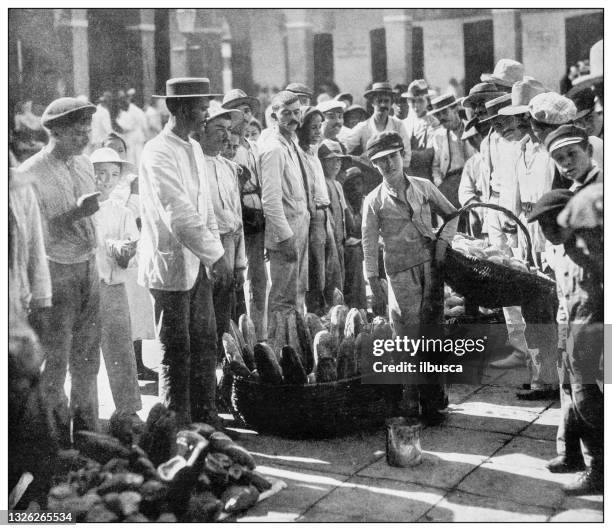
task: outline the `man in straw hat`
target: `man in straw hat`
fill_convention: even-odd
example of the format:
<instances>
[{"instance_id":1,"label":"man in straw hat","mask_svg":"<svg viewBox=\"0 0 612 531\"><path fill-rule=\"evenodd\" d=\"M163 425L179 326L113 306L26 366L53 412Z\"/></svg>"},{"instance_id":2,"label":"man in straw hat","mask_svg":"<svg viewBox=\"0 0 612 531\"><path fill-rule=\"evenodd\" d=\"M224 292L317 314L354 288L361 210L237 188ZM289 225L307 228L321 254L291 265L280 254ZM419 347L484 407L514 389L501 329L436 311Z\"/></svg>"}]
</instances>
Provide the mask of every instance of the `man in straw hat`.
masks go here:
<instances>
[{"instance_id":1,"label":"man in straw hat","mask_svg":"<svg viewBox=\"0 0 612 531\"><path fill-rule=\"evenodd\" d=\"M97 376L100 360L99 293L99 279L95 260L96 234L91 216L99 209L92 164L82 153L88 144L91 131L91 119L96 107L90 103L67 97L54 100L43 113L42 124L49 131L50 139L48 145L21 165L18 172L31 178L38 200L42 216L45 244L52 284L52 311L44 310L35 317L37 331L47 355L42 378L42 385L49 409L57 421L62 445L70 446L70 421L74 430L96 430L98 417ZM64 393L64 384L69 369L72 381L70 403Z\"/></svg>"},{"instance_id":2,"label":"man in straw hat","mask_svg":"<svg viewBox=\"0 0 612 531\"><path fill-rule=\"evenodd\" d=\"M262 204L266 220L265 233L265 242L270 261L271 288L268 303L268 314L296 309L303 314L305 293L308 285L308 234L310 222L310 213L314 208L314 197L309 192L310 188L304 162L301 158L295 138L297 129L301 122L300 101L296 93L284 90L275 95L272 101L272 117L274 124L269 139L260 148L260 161L262 180Z\"/></svg>"},{"instance_id":3,"label":"man in straw hat","mask_svg":"<svg viewBox=\"0 0 612 531\"><path fill-rule=\"evenodd\" d=\"M362 161L371 166L371 163L366 155L366 147L368 140L380 132L391 131L398 133L402 139L405 148L403 151L404 163L407 168L411 160L410 138L403 122L389 114L394 100L394 92L390 82L378 82L373 84L371 89L365 92L364 96L372 104L374 111L373 115L367 120L356 125L345 142L349 155L361 155Z\"/></svg>"},{"instance_id":4,"label":"man in straw hat","mask_svg":"<svg viewBox=\"0 0 612 531\"><path fill-rule=\"evenodd\" d=\"M248 313L254 324L258 341L268 337L264 328L264 321L268 275L264 259L264 220L261 199L261 170L259 160L259 152L256 144L245 137L248 126L253 118L253 114L257 113L260 105L259 100L248 95L240 89L233 89L224 96L222 106L227 109L237 109L242 111L244 116L244 122L242 126L238 126L233 130L240 134L240 142L233 160L238 164L248 170L248 180L243 181L241 191L243 220L245 220L244 233L247 262L246 280L244 288Z\"/></svg>"},{"instance_id":5,"label":"man in straw hat","mask_svg":"<svg viewBox=\"0 0 612 531\"><path fill-rule=\"evenodd\" d=\"M524 80L524 67L522 63L508 58L501 58L496 64L493 73L484 73L480 76L482 82L494 84L499 91L509 93L516 82Z\"/></svg>"},{"instance_id":6,"label":"man in straw hat","mask_svg":"<svg viewBox=\"0 0 612 531\"><path fill-rule=\"evenodd\" d=\"M435 129L440 125L435 116L428 114L427 110L430 101L428 94L429 88L426 80L420 79L411 82L406 91L402 96L406 98L409 109L408 115L404 121L411 143L412 157L408 174L425 178L432 179L432 164L434 152L431 143Z\"/></svg>"},{"instance_id":7,"label":"man in straw hat","mask_svg":"<svg viewBox=\"0 0 612 531\"><path fill-rule=\"evenodd\" d=\"M158 97L164 98L171 116L163 131L145 145L139 172L142 224L139 270L139 283L149 288L154 298L160 339L164 351L160 377L160 396L167 407L176 412L179 425L186 424L193 420L218 424L215 407L216 329L212 295L212 283L231 283L231 272L225 257L207 183L214 176L205 175L205 162L201 147L190 135L205 125L210 99L219 95L211 93L208 78L174 78L166 81L166 94Z\"/></svg>"},{"instance_id":8,"label":"man in straw hat","mask_svg":"<svg viewBox=\"0 0 612 531\"><path fill-rule=\"evenodd\" d=\"M433 149L432 172L433 181L443 194L455 207L459 209L458 190L462 171L466 161L471 155L473 150L470 145L460 141L463 133L463 123L458 113L460 101L453 94L448 94L432 99L432 109L429 114L436 117L442 126L434 133L431 143Z\"/></svg>"},{"instance_id":9,"label":"man in straw hat","mask_svg":"<svg viewBox=\"0 0 612 531\"><path fill-rule=\"evenodd\" d=\"M237 109L225 109L221 107L210 111L205 123L194 136L200 144L204 155L204 171L222 244L225 251L225 259L233 277L231 283L215 282L213 286L213 300L217 329L218 358L222 356L222 335L230 330L230 321L235 309L236 301L235 291L242 289L244 282L244 272L247 265L238 179L239 166L221 155L229 143L233 128L243 123L243 112Z\"/></svg>"},{"instance_id":10,"label":"man in straw hat","mask_svg":"<svg viewBox=\"0 0 612 531\"><path fill-rule=\"evenodd\" d=\"M375 311L383 307L387 301L379 279L378 258L378 244L381 237L384 247L384 261L388 284L389 316L396 336L420 337L429 333L439 334L437 327L442 321L443 295L443 281L439 278L437 266L456 230L457 218L450 221L444 229L439 246L434 245L436 238L431 225L431 215L433 211L446 220L456 209L429 180L407 175L404 170L403 141L399 133L389 131L378 134L368 141L367 155L384 179L365 199L363 208L362 239L366 273L374 296ZM430 423L440 422L442 417L438 410L445 407L443 392L438 385L432 385L428 382L417 389L412 384L406 388L406 414L419 414L419 408L425 422Z\"/></svg>"}]
</instances>

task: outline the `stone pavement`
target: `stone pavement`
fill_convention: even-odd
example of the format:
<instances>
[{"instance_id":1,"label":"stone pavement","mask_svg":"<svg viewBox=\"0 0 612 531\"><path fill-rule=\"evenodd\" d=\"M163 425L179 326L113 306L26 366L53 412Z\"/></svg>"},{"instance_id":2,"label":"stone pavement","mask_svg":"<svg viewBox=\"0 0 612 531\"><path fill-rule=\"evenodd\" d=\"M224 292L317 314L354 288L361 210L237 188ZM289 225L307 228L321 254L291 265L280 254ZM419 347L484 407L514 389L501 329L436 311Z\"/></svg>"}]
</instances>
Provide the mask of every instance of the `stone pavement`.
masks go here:
<instances>
[{"instance_id":1,"label":"stone pavement","mask_svg":"<svg viewBox=\"0 0 612 531\"><path fill-rule=\"evenodd\" d=\"M258 434L252 431L236 429L233 434L255 457L260 471L268 477L282 479L288 487L237 518L237 522L501 522L510 521L533 522L603 522L603 496L566 497L559 486L573 479L573 474L551 474L543 465L555 455L555 437L560 405L552 401L524 402L515 399L516 387L526 379L526 370L489 370L481 386L454 385L450 392L449 417L442 426L425 429L422 434L423 463L415 468L392 468L385 461L385 431L317 441L296 441ZM99 380L101 399L101 418L109 418L113 408L105 372L101 369ZM156 399L156 384L141 382L144 408L140 415L145 418ZM147 364L154 367L159 359L150 351L144 356Z\"/></svg>"}]
</instances>

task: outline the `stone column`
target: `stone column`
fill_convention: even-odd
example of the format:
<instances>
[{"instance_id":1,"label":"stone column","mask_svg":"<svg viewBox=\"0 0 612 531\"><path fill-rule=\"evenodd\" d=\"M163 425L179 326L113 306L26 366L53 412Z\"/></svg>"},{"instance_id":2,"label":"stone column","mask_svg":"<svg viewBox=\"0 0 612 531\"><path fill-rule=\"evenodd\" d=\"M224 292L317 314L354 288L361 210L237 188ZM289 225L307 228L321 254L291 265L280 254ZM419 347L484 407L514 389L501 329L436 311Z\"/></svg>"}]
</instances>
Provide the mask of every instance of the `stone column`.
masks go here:
<instances>
[{"instance_id":1,"label":"stone column","mask_svg":"<svg viewBox=\"0 0 612 531\"><path fill-rule=\"evenodd\" d=\"M412 16L409 9L385 9L383 17L385 32L387 60L387 71L388 79L393 85L397 83L410 83L413 77L412 42Z\"/></svg>"},{"instance_id":2,"label":"stone column","mask_svg":"<svg viewBox=\"0 0 612 531\"><path fill-rule=\"evenodd\" d=\"M134 50L135 60L134 68L136 69L137 85L136 104L142 107L146 104L153 93L155 89L155 20L154 9L138 9L138 23L127 27L126 29L134 33L133 41L137 50Z\"/></svg>"},{"instance_id":3,"label":"stone column","mask_svg":"<svg viewBox=\"0 0 612 531\"><path fill-rule=\"evenodd\" d=\"M201 47L199 52L193 54L198 58L197 63L201 69L200 75L210 79L211 92L223 93L223 72L222 39L223 33L222 22L215 9L199 9L196 21L195 37Z\"/></svg>"},{"instance_id":4,"label":"stone column","mask_svg":"<svg viewBox=\"0 0 612 531\"><path fill-rule=\"evenodd\" d=\"M522 62L522 28L520 10L516 9L492 9L494 45L494 56L496 63L499 59L506 58L513 59Z\"/></svg>"},{"instance_id":5,"label":"stone column","mask_svg":"<svg viewBox=\"0 0 612 531\"><path fill-rule=\"evenodd\" d=\"M240 88L252 96L253 88L252 59L251 32L251 10L243 9L234 9L227 12L226 19L230 27L231 39L231 57L232 79L233 87Z\"/></svg>"},{"instance_id":6,"label":"stone column","mask_svg":"<svg viewBox=\"0 0 612 531\"><path fill-rule=\"evenodd\" d=\"M65 56L65 67L67 95L73 96L84 95L89 97L89 67L88 44L88 30L87 9L65 9L56 14L56 25Z\"/></svg>"},{"instance_id":7,"label":"stone column","mask_svg":"<svg viewBox=\"0 0 612 531\"><path fill-rule=\"evenodd\" d=\"M308 19L308 9L285 9L286 22L288 65L289 69L287 82L298 82L303 83L315 90L313 86L314 80L314 48L313 25Z\"/></svg>"}]
</instances>

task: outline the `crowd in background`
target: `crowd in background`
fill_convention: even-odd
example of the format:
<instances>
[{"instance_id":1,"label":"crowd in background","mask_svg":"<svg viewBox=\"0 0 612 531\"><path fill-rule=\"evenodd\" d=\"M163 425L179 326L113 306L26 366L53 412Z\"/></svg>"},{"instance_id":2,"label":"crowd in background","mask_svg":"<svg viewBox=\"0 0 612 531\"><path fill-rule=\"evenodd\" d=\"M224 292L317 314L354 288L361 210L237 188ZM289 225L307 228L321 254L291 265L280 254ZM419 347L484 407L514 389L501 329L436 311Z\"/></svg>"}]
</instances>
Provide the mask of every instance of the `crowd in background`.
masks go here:
<instances>
[{"instance_id":1,"label":"crowd in background","mask_svg":"<svg viewBox=\"0 0 612 531\"><path fill-rule=\"evenodd\" d=\"M602 290L603 77L595 71L602 45L596 44L590 60L591 73L575 77L565 96L543 85L516 60L503 59L462 97L455 80L444 95L433 95L425 79L413 80L407 85L375 82L362 94L369 106L354 105L352 95L330 85L314 102L314 92L303 83L291 83L265 103L237 88L225 94L211 94L207 78L172 79L144 111L133 103L134 90L104 93L95 106L84 98L61 98L51 103L39 119L24 102L15 118L10 189L11 353L19 353L15 366L30 384L38 379L38 366L46 360L40 378L42 405L55 425L54 440L62 447L70 446L73 431L98 429L97 376L102 352L117 412L137 422L141 405L138 379L160 379L160 399L185 423L195 420L218 426L215 368L221 357L221 336L243 312L253 320L258 341L267 340L270 315L294 310L322 315L333 305L335 292L342 291L346 305L387 314L396 334L404 335L409 327L439 320L431 301L439 297L434 280L441 257L433 246L436 227L464 205L480 201L506 207L530 230L532 255L516 224L495 211L475 210L449 224L445 240L450 244L455 229L488 241L508 255L531 260L559 286L559 313L553 336L526 336L521 307L503 308L512 354L496 363L498 367L529 366L531 378L519 398L526 400L561 397L562 416L557 443L558 457L549 464L551 472L586 471L565 489L573 495L601 491L603 483L603 402L600 382ZM435 382L409 388L405 408L430 423L440 422L447 402L444 386ZM143 339L158 339L164 351L159 375L142 364ZM17 426L28 412L21 408L9 420ZM71 397L63 393L67 372L71 377ZM23 400L24 388L16 388L14 400Z\"/></svg>"}]
</instances>

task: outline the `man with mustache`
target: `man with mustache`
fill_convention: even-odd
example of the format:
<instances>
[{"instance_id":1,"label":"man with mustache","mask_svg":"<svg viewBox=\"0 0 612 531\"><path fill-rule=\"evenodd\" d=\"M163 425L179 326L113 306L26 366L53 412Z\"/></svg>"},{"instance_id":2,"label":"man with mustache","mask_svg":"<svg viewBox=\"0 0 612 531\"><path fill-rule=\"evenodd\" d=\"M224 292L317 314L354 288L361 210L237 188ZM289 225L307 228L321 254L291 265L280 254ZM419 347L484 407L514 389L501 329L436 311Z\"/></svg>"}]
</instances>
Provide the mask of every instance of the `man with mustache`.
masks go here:
<instances>
[{"instance_id":1,"label":"man with mustache","mask_svg":"<svg viewBox=\"0 0 612 531\"><path fill-rule=\"evenodd\" d=\"M352 130L346 141L346 145L349 155L360 155L361 161L372 168L372 164L366 155L366 145L370 139L381 132L390 131L398 133L402 139L404 147L403 152L404 167L409 167L411 158L410 137L402 120L390 115L390 111L394 100L394 92L390 82L378 82L373 84L372 88L364 93L364 97L370 101L374 110L373 114L368 120L358 123Z\"/></svg>"},{"instance_id":2,"label":"man with mustache","mask_svg":"<svg viewBox=\"0 0 612 531\"><path fill-rule=\"evenodd\" d=\"M294 308L303 314L305 292L308 285L308 233L310 222L310 212L314 207L314 199L309 192L309 186L305 166L296 143L296 131L301 121L300 101L297 94L284 90L275 95L272 101L272 119L274 123L269 139L260 147L260 162L262 181L262 205L266 220L265 233L265 242L270 261L271 287L268 304L269 315L276 311L285 312Z\"/></svg>"},{"instance_id":3,"label":"man with mustache","mask_svg":"<svg viewBox=\"0 0 612 531\"><path fill-rule=\"evenodd\" d=\"M343 148L346 149L340 138L341 137L346 139L351 132L351 130L344 126L344 118L343 118L346 107L344 102L337 100L328 100L318 104L317 109L323 114L324 120L322 126L322 133L324 138L337 142L341 142L343 144Z\"/></svg>"},{"instance_id":4,"label":"man with mustache","mask_svg":"<svg viewBox=\"0 0 612 531\"><path fill-rule=\"evenodd\" d=\"M205 173L205 162L201 146L190 135L206 125L210 98L220 95L210 93L208 78L175 78L167 81L165 98L171 117L162 131L144 146L139 175L142 227L138 282L149 289L154 299L154 306L163 354L159 381L161 399L169 409L176 412L178 426L188 424L193 420L219 426L215 403L216 385L216 323L212 297L213 283L230 284L232 272L227 265L207 181L215 177Z\"/></svg>"}]
</instances>

